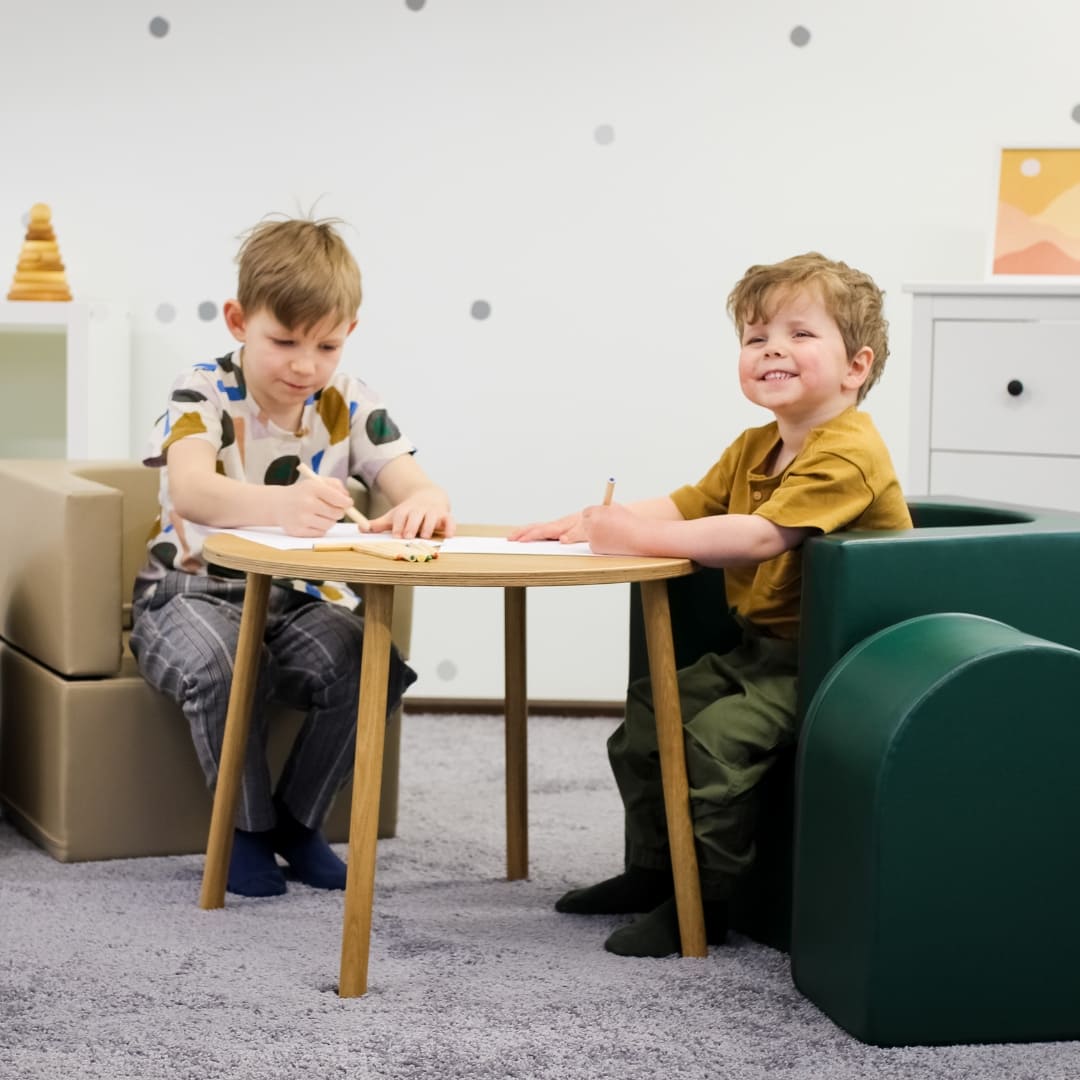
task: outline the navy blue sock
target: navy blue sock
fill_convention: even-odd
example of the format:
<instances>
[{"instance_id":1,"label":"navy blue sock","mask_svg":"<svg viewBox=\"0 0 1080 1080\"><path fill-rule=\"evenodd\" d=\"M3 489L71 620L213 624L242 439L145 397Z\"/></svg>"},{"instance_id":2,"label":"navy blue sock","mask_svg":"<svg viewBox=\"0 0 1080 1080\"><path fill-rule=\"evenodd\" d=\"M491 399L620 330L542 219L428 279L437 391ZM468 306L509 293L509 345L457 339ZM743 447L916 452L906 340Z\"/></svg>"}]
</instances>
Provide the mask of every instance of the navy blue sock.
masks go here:
<instances>
[{"instance_id":1,"label":"navy blue sock","mask_svg":"<svg viewBox=\"0 0 1080 1080\"><path fill-rule=\"evenodd\" d=\"M231 893L252 897L263 897L285 894L287 886L284 876L275 859L269 831L253 832L236 828L234 834L226 888Z\"/></svg>"},{"instance_id":2,"label":"navy blue sock","mask_svg":"<svg viewBox=\"0 0 1080 1080\"><path fill-rule=\"evenodd\" d=\"M346 864L334 853L320 830L307 827L294 818L280 799L274 798L278 821L272 835L273 849L285 859L296 878L303 883L316 888L335 890L344 890L346 883Z\"/></svg>"}]
</instances>

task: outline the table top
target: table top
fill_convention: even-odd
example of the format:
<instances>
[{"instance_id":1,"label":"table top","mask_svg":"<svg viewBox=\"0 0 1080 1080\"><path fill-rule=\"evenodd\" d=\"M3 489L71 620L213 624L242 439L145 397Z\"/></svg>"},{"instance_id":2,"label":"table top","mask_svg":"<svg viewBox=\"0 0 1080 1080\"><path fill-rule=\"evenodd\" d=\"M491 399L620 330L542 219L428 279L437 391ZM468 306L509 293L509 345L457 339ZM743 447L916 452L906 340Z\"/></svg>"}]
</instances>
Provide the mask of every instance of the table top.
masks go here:
<instances>
[{"instance_id":1,"label":"table top","mask_svg":"<svg viewBox=\"0 0 1080 1080\"><path fill-rule=\"evenodd\" d=\"M698 568L688 559L618 556L443 554L428 563L394 561L351 551L279 550L225 533L209 536L204 545L205 556L210 562L238 571L282 577L408 586L491 587L582 585L657 580L690 575ZM504 536L511 527L463 525L457 530L463 535Z\"/></svg>"}]
</instances>

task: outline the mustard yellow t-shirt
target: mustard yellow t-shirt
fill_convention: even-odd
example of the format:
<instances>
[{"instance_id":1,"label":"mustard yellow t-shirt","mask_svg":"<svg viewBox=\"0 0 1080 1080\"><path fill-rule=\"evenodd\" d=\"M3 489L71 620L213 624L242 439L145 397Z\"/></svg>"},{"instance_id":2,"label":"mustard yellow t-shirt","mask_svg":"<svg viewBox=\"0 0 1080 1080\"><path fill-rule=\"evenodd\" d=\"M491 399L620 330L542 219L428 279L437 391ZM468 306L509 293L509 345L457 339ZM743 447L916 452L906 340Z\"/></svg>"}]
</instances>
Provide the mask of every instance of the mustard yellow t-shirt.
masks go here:
<instances>
[{"instance_id":1,"label":"mustard yellow t-shirt","mask_svg":"<svg viewBox=\"0 0 1080 1080\"><path fill-rule=\"evenodd\" d=\"M743 432L699 483L678 489L670 495L684 518L691 519L717 514L759 514L781 527L814 529L824 534L847 529L901 529L913 526L888 450L869 416L852 407L810 432L801 451L782 473L769 477L763 470L780 438L776 422ZM728 604L740 615L763 631L791 641L797 637L802 578L800 547L757 565L724 568Z\"/></svg>"}]
</instances>

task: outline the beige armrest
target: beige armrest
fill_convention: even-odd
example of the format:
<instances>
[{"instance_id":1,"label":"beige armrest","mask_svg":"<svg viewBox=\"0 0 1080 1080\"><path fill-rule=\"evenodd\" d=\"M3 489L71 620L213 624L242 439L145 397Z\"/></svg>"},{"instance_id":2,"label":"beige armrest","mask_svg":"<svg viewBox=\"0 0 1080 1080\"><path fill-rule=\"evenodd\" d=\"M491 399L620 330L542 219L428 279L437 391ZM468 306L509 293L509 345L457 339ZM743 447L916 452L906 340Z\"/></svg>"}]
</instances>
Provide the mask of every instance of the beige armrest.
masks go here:
<instances>
[{"instance_id":1,"label":"beige armrest","mask_svg":"<svg viewBox=\"0 0 1080 1080\"><path fill-rule=\"evenodd\" d=\"M83 468L127 474L136 470L152 475L145 467L128 462L81 464L59 460L0 460L0 637L65 676L113 675L120 669L122 604L131 594L123 569L124 495L120 489L78 474Z\"/></svg>"},{"instance_id":2,"label":"beige armrest","mask_svg":"<svg viewBox=\"0 0 1080 1080\"><path fill-rule=\"evenodd\" d=\"M132 461L92 462L0 458L0 637L64 676L110 676L120 671L124 612L129 611L134 576L144 560L150 527L157 513L158 471ZM406 657L409 653L412 613L412 589L396 590L392 639ZM358 486L357 506L373 515L383 512L387 504Z\"/></svg>"}]
</instances>

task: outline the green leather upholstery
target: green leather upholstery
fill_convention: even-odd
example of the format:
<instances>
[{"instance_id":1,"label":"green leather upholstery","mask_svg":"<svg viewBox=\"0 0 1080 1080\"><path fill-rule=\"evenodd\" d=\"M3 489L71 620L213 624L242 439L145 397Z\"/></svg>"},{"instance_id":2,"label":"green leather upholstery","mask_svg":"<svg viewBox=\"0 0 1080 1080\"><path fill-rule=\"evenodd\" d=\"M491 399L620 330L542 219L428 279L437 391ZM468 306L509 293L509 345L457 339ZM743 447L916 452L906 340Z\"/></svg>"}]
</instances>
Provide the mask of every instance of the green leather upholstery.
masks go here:
<instances>
[{"instance_id":1,"label":"green leather upholstery","mask_svg":"<svg viewBox=\"0 0 1080 1080\"><path fill-rule=\"evenodd\" d=\"M804 708L829 669L849 649L874 631L919 614L953 611L986 615L1033 634L1080 648L1080 514L944 499L911 500L915 529L889 533L848 533L816 538L806 543L800 652L800 692Z\"/></svg>"},{"instance_id":2,"label":"green leather upholstery","mask_svg":"<svg viewBox=\"0 0 1080 1080\"><path fill-rule=\"evenodd\" d=\"M855 646L877 632L920 615L945 612L971 613L997 620L1024 633L1080 649L1080 514L958 499L929 497L910 501L915 529L892 532L854 532L815 538L805 544L800 653L800 712L804 712L830 670ZM791 900L793 892L793 821L817 810L801 797L795 809L796 753L781 756L763 787L756 863L732 899L733 926L764 943L799 954L801 940L792 940ZM724 605L722 572L707 570L669 584L678 663L686 664L708 649L720 649L736 632ZM630 677L647 674L638 599L632 595ZM799 862L800 874L809 879L817 872L805 858ZM800 734L799 753L807 753L808 732Z\"/></svg>"},{"instance_id":3,"label":"green leather upholstery","mask_svg":"<svg viewBox=\"0 0 1080 1080\"><path fill-rule=\"evenodd\" d=\"M934 613L895 624L859 643L832 668L807 709L800 741L792 966L796 986L841 1026L862 1040L880 1045L1028 1041L1080 1037L1080 937L1075 902L1080 892L1080 798L1075 777L1080 754L1080 652L976 615Z\"/></svg>"}]
</instances>

